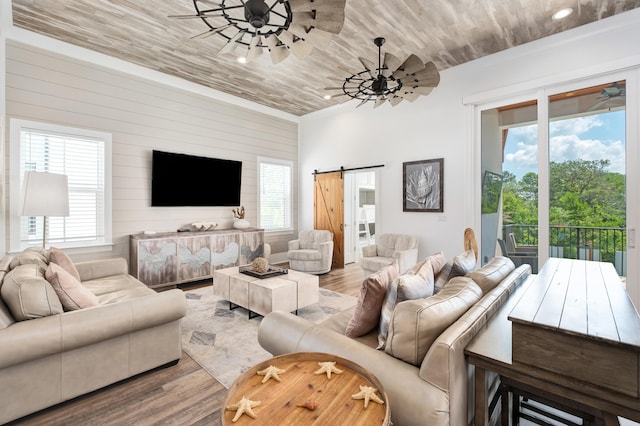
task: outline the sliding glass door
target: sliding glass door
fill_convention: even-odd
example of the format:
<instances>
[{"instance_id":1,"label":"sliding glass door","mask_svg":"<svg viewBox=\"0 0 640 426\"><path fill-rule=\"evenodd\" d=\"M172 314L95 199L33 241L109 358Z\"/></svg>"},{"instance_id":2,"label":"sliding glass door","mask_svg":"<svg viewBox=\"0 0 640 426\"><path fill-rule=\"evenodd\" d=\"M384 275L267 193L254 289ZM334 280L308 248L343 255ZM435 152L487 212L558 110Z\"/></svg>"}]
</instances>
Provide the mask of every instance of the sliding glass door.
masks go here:
<instances>
[{"instance_id":1,"label":"sliding glass door","mask_svg":"<svg viewBox=\"0 0 640 426\"><path fill-rule=\"evenodd\" d=\"M626 276L627 270L626 232L627 226L626 119L626 80L619 80L563 92L548 96L548 113L549 228L549 256L555 257L601 261L613 263L621 276Z\"/></svg>"},{"instance_id":2,"label":"sliding glass door","mask_svg":"<svg viewBox=\"0 0 640 426\"><path fill-rule=\"evenodd\" d=\"M637 272L635 231L638 220L638 106L637 73L629 73L539 90L517 101L480 108L481 166L481 249L483 263L495 255L509 256L516 264L529 263L535 272L550 257L594 260L612 263L621 276L634 283L631 292L638 301Z\"/></svg>"}]
</instances>

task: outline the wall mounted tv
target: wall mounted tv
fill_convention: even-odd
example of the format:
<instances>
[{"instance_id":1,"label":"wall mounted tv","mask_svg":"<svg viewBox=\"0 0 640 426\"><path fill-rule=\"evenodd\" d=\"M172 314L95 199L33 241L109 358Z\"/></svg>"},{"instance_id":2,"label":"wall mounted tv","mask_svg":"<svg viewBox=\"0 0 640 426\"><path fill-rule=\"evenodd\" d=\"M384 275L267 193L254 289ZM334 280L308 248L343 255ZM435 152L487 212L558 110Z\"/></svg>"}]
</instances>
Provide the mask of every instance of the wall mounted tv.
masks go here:
<instances>
[{"instance_id":1,"label":"wall mounted tv","mask_svg":"<svg viewBox=\"0 0 640 426\"><path fill-rule=\"evenodd\" d=\"M240 200L242 169L242 162L238 161L182 154L153 150L152 163L151 206L240 206Z\"/></svg>"}]
</instances>

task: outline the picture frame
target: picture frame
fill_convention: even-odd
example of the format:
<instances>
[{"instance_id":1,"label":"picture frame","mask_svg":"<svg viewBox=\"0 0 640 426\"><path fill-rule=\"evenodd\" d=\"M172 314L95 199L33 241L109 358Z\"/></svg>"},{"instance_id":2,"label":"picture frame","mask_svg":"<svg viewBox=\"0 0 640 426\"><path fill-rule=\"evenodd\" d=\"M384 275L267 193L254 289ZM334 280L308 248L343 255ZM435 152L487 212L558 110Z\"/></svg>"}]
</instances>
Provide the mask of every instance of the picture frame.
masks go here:
<instances>
[{"instance_id":1,"label":"picture frame","mask_svg":"<svg viewBox=\"0 0 640 426\"><path fill-rule=\"evenodd\" d=\"M444 212L443 194L444 168L444 158L433 159L407 162L403 162L403 212Z\"/></svg>"}]
</instances>

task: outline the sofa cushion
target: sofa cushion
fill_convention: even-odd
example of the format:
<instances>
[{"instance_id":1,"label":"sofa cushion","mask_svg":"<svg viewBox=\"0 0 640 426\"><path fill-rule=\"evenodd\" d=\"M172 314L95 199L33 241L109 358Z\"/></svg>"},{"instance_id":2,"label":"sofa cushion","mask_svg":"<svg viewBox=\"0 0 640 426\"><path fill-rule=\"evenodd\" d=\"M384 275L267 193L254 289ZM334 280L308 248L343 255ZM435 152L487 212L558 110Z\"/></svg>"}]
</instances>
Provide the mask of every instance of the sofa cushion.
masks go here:
<instances>
[{"instance_id":1,"label":"sofa cushion","mask_svg":"<svg viewBox=\"0 0 640 426\"><path fill-rule=\"evenodd\" d=\"M467 273L466 276L472 279L482 290L484 294L485 294L492 289L516 268L514 264L508 257L497 256L492 259L485 265L483 267Z\"/></svg>"},{"instance_id":2,"label":"sofa cushion","mask_svg":"<svg viewBox=\"0 0 640 426\"><path fill-rule=\"evenodd\" d=\"M7 327L15 322L9 309L7 305L3 302L0 296L0 330ZM0 259L0 290L5 275L9 272L10 268L10 264L14 256L7 254Z\"/></svg>"},{"instance_id":3,"label":"sofa cushion","mask_svg":"<svg viewBox=\"0 0 640 426\"><path fill-rule=\"evenodd\" d=\"M301 249L297 250L288 251L287 256L289 260L293 260L312 261L322 260L322 254L319 250L313 249Z\"/></svg>"},{"instance_id":4,"label":"sofa cushion","mask_svg":"<svg viewBox=\"0 0 640 426\"><path fill-rule=\"evenodd\" d=\"M55 263L63 268L67 272L73 276L77 281L81 281L79 273L75 266L67 254L61 250L57 248L52 247L49 252L49 262Z\"/></svg>"},{"instance_id":5,"label":"sofa cushion","mask_svg":"<svg viewBox=\"0 0 640 426\"><path fill-rule=\"evenodd\" d=\"M396 260L392 257L362 257L360 261L361 267L366 271L377 271L384 267L392 264Z\"/></svg>"},{"instance_id":6,"label":"sofa cushion","mask_svg":"<svg viewBox=\"0 0 640 426\"><path fill-rule=\"evenodd\" d=\"M45 276L48 282L52 285L62 304L64 309L68 311L86 308L99 305L98 298L80 283L80 281L62 267L56 263L51 262L48 267Z\"/></svg>"},{"instance_id":7,"label":"sofa cushion","mask_svg":"<svg viewBox=\"0 0 640 426\"><path fill-rule=\"evenodd\" d=\"M433 343L443 331L451 325L482 297L482 290L474 281L466 277L455 277L436 295L422 299L405 301L396 305L390 324L385 346L385 352L397 358L417 366L421 365L424 357Z\"/></svg>"},{"instance_id":8,"label":"sofa cushion","mask_svg":"<svg viewBox=\"0 0 640 426\"><path fill-rule=\"evenodd\" d=\"M394 261L393 263L366 277L361 285L360 292L356 306L352 316L344 332L344 334L350 337L358 337L368 333L379 325L381 307L390 284L398 277L399 271L398 263Z\"/></svg>"},{"instance_id":9,"label":"sofa cushion","mask_svg":"<svg viewBox=\"0 0 640 426\"><path fill-rule=\"evenodd\" d=\"M54 289L44 277L40 266L36 263L28 264L19 265L5 275L0 293L4 302L9 308L15 321L20 321L48 316L62 313L63 309L62 305Z\"/></svg>"},{"instance_id":10,"label":"sofa cushion","mask_svg":"<svg viewBox=\"0 0 640 426\"><path fill-rule=\"evenodd\" d=\"M465 275L476 268L476 258L473 250L466 250L466 251L456 256L445 264L437 275L434 286L434 293L438 293L452 278Z\"/></svg>"},{"instance_id":11,"label":"sofa cushion","mask_svg":"<svg viewBox=\"0 0 640 426\"><path fill-rule=\"evenodd\" d=\"M395 308L401 301L425 298L433 295L434 287L434 279L433 268L430 260L428 260L413 274L408 273L399 277L391 283L388 290L381 310L378 340L378 349L384 348L389 326Z\"/></svg>"}]
</instances>

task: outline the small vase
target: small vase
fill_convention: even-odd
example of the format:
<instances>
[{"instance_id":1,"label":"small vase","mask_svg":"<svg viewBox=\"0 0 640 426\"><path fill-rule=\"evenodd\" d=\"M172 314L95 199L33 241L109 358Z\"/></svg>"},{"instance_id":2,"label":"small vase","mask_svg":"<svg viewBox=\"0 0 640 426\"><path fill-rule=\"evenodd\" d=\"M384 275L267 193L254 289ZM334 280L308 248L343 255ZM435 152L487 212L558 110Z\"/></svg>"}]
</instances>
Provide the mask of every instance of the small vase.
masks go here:
<instances>
[{"instance_id":1,"label":"small vase","mask_svg":"<svg viewBox=\"0 0 640 426\"><path fill-rule=\"evenodd\" d=\"M249 221L245 219L238 219L234 221L234 228L239 229L247 229L250 225Z\"/></svg>"}]
</instances>

